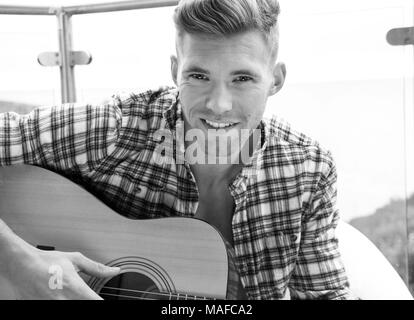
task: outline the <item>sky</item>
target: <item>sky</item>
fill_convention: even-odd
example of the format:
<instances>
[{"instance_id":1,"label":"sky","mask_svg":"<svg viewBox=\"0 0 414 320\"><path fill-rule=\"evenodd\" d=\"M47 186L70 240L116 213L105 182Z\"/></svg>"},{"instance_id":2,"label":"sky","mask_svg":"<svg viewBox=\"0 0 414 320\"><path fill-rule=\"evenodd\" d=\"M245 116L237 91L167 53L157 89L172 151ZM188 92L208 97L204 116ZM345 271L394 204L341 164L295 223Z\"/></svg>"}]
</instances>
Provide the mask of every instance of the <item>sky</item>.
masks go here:
<instances>
[{"instance_id":1,"label":"sky","mask_svg":"<svg viewBox=\"0 0 414 320\"><path fill-rule=\"evenodd\" d=\"M275 114L289 121L294 127L316 139L334 154L338 169L338 206L346 219L369 214L394 198L403 198L414 191L414 167L413 56L412 47L394 47L387 44L385 34L392 28L413 25L413 1L409 0L280 0L282 12L280 18L281 37L279 59L286 63L288 72L285 87L269 101L266 115ZM93 58L91 65L76 67L77 96L80 101L100 101L118 91L140 90L171 83L169 55L174 54L174 31L171 19L172 8L165 8L82 15L72 17L74 50L90 51ZM40 52L57 50L56 18L35 16L0 16L0 38L3 47L0 51L0 99L18 100L42 105L59 103L59 73L57 67L41 67L36 60ZM71 5L100 2L96 1L44 1L36 1L36 5ZM0 4L33 5L33 1L9 0Z\"/></svg>"}]
</instances>

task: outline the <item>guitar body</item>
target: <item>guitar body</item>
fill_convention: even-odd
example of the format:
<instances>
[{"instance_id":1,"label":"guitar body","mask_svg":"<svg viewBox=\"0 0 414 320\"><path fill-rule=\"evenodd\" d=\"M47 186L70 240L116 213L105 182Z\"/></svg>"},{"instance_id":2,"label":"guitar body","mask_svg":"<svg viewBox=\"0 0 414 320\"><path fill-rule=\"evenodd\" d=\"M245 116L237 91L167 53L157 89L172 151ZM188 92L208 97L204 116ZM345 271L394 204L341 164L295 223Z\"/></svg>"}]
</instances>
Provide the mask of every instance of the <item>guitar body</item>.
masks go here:
<instances>
[{"instance_id":1,"label":"guitar body","mask_svg":"<svg viewBox=\"0 0 414 320\"><path fill-rule=\"evenodd\" d=\"M72 252L77 251L94 260L108 265L121 267L121 274L113 279L100 279L81 274L86 283L105 299L198 299L202 298L237 299L244 296L237 290L240 286L231 253L219 233L212 226L201 220L186 218L169 218L146 220L132 220L119 215L81 187L60 175L38 167L22 165L0 168L0 218L19 236L29 243L42 249L47 249ZM0 277L0 299L15 299L14 289L7 280Z\"/></svg>"}]
</instances>

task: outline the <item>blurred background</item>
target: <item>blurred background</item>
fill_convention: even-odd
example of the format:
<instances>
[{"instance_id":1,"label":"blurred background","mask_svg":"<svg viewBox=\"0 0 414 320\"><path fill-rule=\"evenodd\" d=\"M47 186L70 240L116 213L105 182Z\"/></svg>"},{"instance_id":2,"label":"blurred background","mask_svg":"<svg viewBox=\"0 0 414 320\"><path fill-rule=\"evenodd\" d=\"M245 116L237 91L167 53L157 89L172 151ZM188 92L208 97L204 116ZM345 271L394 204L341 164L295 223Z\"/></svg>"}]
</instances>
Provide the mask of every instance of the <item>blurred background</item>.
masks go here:
<instances>
[{"instance_id":1,"label":"blurred background","mask_svg":"<svg viewBox=\"0 0 414 320\"><path fill-rule=\"evenodd\" d=\"M275 114L291 123L295 128L316 139L333 153L338 169L338 206L344 219L371 239L384 254L414 293L414 72L414 58L412 46L390 46L386 40L386 33L393 28L414 26L414 2L410 0L280 0L282 12L280 18L281 35L279 59L287 64L287 78L283 90L269 100L266 115ZM173 84L170 75L170 55L174 53L174 29L171 17L174 7L164 7L124 11L75 15L71 18L73 49L90 53L93 58L91 64L75 66L76 100L80 102L101 103L116 93L137 91ZM41 67L36 58L44 51L58 51L58 26L56 16L0 15L0 112L14 110L23 114L36 106L58 104L62 102L59 67ZM100 1L47 0L35 2L40 6L61 6L95 3ZM34 5L32 1L0 1L0 5Z\"/></svg>"}]
</instances>

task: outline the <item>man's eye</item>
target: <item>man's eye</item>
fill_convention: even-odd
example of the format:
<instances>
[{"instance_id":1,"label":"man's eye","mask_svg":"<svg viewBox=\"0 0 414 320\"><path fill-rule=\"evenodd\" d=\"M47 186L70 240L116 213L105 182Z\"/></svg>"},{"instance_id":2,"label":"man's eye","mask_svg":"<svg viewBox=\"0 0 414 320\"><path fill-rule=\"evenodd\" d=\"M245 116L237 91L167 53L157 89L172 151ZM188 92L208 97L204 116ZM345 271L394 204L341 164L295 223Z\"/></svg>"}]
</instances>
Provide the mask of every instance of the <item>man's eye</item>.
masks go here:
<instances>
[{"instance_id":1,"label":"man's eye","mask_svg":"<svg viewBox=\"0 0 414 320\"><path fill-rule=\"evenodd\" d=\"M235 81L238 82L247 82L253 80L253 78L248 76L240 76L236 78Z\"/></svg>"},{"instance_id":2,"label":"man's eye","mask_svg":"<svg viewBox=\"0 0 414 320\"><path fill-rule=\"evenodd\" d=\"M207 77L205 75L199 74L190 74L190 76L188 77L198 80L207 80Z\"/></svg>"}]
</instances>

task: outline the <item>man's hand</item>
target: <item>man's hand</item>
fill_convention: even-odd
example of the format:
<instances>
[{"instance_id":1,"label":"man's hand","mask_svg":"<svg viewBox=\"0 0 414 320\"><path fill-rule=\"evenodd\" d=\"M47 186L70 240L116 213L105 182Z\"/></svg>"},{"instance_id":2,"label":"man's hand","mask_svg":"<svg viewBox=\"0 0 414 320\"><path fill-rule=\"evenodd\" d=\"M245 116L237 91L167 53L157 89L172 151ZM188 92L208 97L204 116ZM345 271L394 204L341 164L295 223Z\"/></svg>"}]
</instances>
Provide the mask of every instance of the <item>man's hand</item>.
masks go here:
<instances>
[{"instance_id":1,"label":"man's hand","mask_svg":"<svg viewBox=\"0 0 414 320\"><path fill-rule=\"evenodd\" d=\"M26 244L24 250L19 250L20 253L15 255L6 276L16 289L17 296L21 299L69 299L84 300L97 299L102 300L102 298L89 287L78 274L78 272L83 272L89 275L103 278L116 276L120 272L119 268L109 267L91 260L78 252L43 251Z\"/></svg>"}]
</instances>

